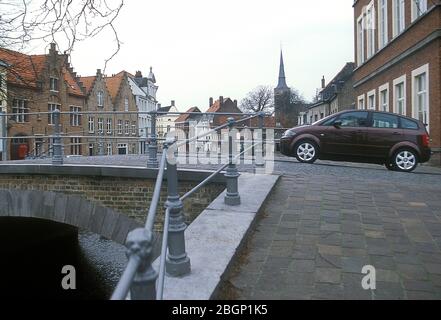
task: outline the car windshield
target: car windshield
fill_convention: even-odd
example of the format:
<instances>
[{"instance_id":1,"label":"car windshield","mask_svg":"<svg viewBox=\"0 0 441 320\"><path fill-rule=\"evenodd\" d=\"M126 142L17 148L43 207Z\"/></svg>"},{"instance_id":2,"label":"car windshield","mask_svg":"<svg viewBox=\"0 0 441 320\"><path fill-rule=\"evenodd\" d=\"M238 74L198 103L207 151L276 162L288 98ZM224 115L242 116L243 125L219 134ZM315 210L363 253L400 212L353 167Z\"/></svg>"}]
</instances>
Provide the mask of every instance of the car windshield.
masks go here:
<instances>
[{"instance_id":1,"label":"car windshield","mask_svg":"<svg viewBox=\"0 0 441 320\"><path fill-rule=\"evenodd\" d=\"M332 119L336 117L335 114L331 114L333 115L329 115L324 118L321 119L316 121L313 123L311 124L314 125L315 125L319 123L326 123L327 121Z\"/></svg>"}]
</instances>

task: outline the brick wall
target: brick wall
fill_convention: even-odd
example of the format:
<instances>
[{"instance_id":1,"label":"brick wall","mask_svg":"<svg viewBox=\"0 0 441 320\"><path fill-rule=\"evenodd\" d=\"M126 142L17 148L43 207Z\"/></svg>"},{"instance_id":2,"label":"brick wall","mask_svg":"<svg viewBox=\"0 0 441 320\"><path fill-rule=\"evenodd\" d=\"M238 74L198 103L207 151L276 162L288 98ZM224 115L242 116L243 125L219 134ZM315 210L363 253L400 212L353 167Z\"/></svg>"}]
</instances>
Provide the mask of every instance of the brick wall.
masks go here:
<instances>
[{"instance_id":1,"label":"brick wall","mask_svg":"<svg viewBox=\"0 0 441 320\"><path fill-rule=\"evenodd\" d=\"M147 212L150 204L155 183L154 179L142 179L109 177L79 176L41 175L28 175L2 174L0 177L0 189L35 190L58 192L82 196L91 201L116 210L120 213L125 214L141 223L145 222ZM194 220L225 188L224 184L218 183L212 183L205 186L184 202L184 212L188 223ZM163 219L164 210L163 210L167 195L166 190L166 181L161 191L160 202L158 209L157 228L161 228ZM179 181L179 192L181 196L198 184L194 182Z\"/></svg>"},{"instance_id":2,"label":"brick wall","mask_svg":"<svg viewBox=\"0 0 441 320\"><path fill-rule=\"evenodd\" d=\"M441 38L436 39L410 56L365 82L358 85L359 81L365 79L389 62L401 54L419 43L436 30L441 29L441 5L432 9L432 4L428 1L429 12L415 22L411 22L411 2L406 0L405 13L405 24L406 28L403 33L393 38L392 21L392 5L390 0L388 10L388 24L389 42L386 47L378 52L378 27L375 31L375 46L376 54L356 69L354 73L355 94L356 106L359 96L365 95L365 107L368 101L367 93L376 89L375 104L378 110L379 102L379 87L385 84L389 84L389 111L393 113L393 95L394 91L393 80L404 75L406 76L406 116L413 116L412 111L413 102L412 97L412 71L426 64L429 64L429 83L430 133L432 140L432 147L436 149L441 148L441 51ZM372 1L366 0L358 0L354 6L355 22L360 15L364 6L368 5ZM355 40L357 40L357 32L355 27ZM355 41L355 54L357 50L357 45ZM379 2L375 1L376 10Z\"/></svg>"}]
</instances>

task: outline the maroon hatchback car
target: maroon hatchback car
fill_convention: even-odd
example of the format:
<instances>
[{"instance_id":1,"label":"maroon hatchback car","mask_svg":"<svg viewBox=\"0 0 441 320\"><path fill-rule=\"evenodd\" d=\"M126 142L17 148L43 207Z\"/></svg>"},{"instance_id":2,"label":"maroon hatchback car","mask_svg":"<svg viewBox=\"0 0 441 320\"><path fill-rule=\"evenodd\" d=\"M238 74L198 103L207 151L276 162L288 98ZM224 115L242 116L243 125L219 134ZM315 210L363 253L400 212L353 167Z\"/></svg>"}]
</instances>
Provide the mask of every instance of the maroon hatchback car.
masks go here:
<instances>
[{"instance_id":1,"label":"maroon hatchback car","mask_svg":"<svg viewBox=\"0 0 441 320\"><path fill-rule=\"evenodd\" d=\"M417 120L403 116L391 113L362 110L352 110L338 113L327 117L309 126L296 127L286 131L280 141L280 147L282 154L296 157L298 161L305 163L314 163L317 159L326 160L345 161L382 164L389 170L409 172L413 171L419 163L429 162L431 155L431 150L429 146L430 140L425 124Z\"/></svg>"}]
</instances>

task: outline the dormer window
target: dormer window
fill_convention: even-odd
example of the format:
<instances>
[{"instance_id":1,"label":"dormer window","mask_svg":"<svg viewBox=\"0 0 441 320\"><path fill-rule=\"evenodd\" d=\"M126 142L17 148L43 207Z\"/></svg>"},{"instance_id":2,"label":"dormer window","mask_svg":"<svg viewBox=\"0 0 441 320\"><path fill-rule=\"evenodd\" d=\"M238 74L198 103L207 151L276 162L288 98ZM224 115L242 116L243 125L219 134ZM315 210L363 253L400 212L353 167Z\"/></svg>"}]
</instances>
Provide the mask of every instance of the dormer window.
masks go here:
<instances>
[{"instance_id":1,"label":"dormer window","mask_svg":"<svg viewBox=\"0 0 441 320\"><path fill-rule=\"evenodd\" d=\"M100 91L97 93L97 97L98 107L102 107L104 106L104 102L103 93L104 92Z\"/></svg>"},{"instance_id":2,"label":"dormer window","mask_svg":"<svg viewBox=\"0 0 441 320\"><path fill-rule=\"evenodd\" d=\"M59 79L54 77L51 77L50 80L50 91L57 92L59 91Z\"/></svg>"}]
</instances>

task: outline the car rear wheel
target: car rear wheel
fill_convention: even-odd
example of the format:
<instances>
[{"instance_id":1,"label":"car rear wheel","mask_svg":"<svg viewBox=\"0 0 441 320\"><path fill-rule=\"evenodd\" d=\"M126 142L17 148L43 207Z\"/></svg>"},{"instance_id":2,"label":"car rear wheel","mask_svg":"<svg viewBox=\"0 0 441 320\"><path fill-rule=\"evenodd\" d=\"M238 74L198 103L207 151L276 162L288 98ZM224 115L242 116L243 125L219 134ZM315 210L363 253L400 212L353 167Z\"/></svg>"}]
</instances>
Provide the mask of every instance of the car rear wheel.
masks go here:
<instances>
[{"instance_id":1,"label":"car rear wheel","mask_svg":"<svg viewBox=\"0 0 441 320\"><path fill-rule=\"evenodd\" d=\"M416 169L416 168L418 164L418 159L417 155L415 151L411 149L401 149L395 153L393 160L393 163L396 168L397 171L407 172L411 172Z\"/></svg>"},{"instance_id":2,"label":"car rear wheel","mask_svg":"<svg viewBox=\"0 0 441 320\"><path fill-rule=\"evenodd\" d=\"M313 163L317 160L318 156L318 149L317 144L313 142L308 140L303 140L296 144L295 149L295 156L299 162L312 164Z\"/></svg>"}]
</instances>

